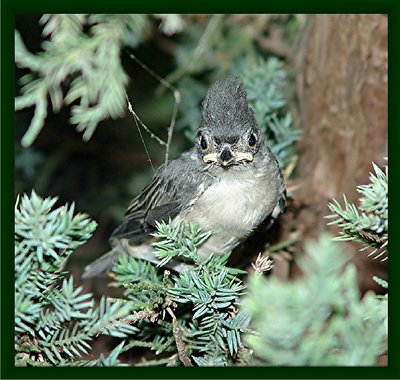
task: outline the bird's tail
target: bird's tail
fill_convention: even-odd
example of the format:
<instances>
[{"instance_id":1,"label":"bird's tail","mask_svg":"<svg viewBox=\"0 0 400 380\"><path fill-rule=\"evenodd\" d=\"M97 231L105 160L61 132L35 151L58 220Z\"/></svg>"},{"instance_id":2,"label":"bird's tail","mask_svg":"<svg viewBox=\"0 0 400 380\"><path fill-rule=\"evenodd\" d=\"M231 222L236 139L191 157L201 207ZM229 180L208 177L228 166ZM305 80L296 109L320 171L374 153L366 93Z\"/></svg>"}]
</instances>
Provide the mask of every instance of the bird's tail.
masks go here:
<instances>
[{"instance_id":1,"label":"bird's tail","mask_svg":"<svg viewBox=\"0 0 400 380\"><path fill-rule=\"evenodd\" d=\"M85 267L84 272L81 278L85 279L97 276L109 272L116 261L121 252L116 246L113 249L102 256L96 260L92 263Z\"/></svg>"}]
</instances>

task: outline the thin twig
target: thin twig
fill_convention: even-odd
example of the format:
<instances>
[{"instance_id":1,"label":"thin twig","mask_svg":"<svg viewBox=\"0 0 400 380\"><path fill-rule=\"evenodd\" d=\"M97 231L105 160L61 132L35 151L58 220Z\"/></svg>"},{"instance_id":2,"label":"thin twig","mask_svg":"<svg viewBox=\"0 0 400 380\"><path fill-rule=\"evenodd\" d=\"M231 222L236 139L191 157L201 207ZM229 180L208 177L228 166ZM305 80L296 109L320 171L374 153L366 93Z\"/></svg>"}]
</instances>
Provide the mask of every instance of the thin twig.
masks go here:
<instances>
[{"instance_id":1,"label":"thin twig","mask_svg":"<svg viewBox=\"0 0 400 380\"><path fill-rule=\"evenodd\" d=\"M160 76L145 64L141 61L133 54L129 53L130 58L131 58L153 77L159 81L164 87L168 89L173 93L174 99L174 106L170 124L168 130L167 144L160 139L159 138L158 142L163 146L166 146L165 159L165 163L168 162L170 146L172 138L176 120L177 113L181 98L179 90L169 82ZM139 119L138 120L147 132L155 136ZM163 142L160 143L159 139Z\"/></svg>"},{"instance_id":2,"label":"thin twig","mask_svg":"<svg viewBox=\"0 0 400 380\"><path fill-rule=\"evenodd\" d=\"M170 125L168 129L168 133L166 150L165 155L165 163L169 162L168 161L169 155L169 150L171 142L175 124L178 109L180 102L180 94L178 90L175 90L173 94L174 94L175 103L174 106L173 113L171 119Z\"/></svg>"},{"instance_id":3,"label":"thin twig","mask_svg":"<svg viewBox=\"0 0 400 380\"><path fill-rule=\"evenodd\" d=\"M199 62L203 53L207 51L211 43L210 41L215 38L216 32L220 23L224 16L224 14L216 14L211 16L202 34L199 39L199 41L190 58L182 65L173 72L166 77L170 80L174 82L184 75L186 73L191 73L195 69Z\"/></svg>"},{"instance_id":4,"label":"thin twig","mask_svg":"<svg viewBox=\"0 0 400 380\"><path fill-rule=\"evenodd\" d=\"M209 47L209 41L215 33L220 22L224 16L223 14L216 14L211 16L210 20L207 25L201 37L200 38L199 42L192 55L192 59L189 62L188 71L192 71L198 63L198 61L201 56Z\"/></svg>"},{"instance_id":5,"label":"thin twig","mask_svg":"<svg viewBox=\"0 0 400 380\"><path fill-rule=\"evenodd\" d=\"M128 55L146 71L152 76L156 79L164 86L170 90L172 92L178 91L177 88L167 81L160 76L156 73L154 71L141 61L133 54L129 52Z\"/></svg>"},{"instance_id":6,"label":"thin twig","mask_svg":"<svg viewBox=\"0 0 400 380\"><path fill-rule=\"evenodd\" d=\"M145 130L149 133L151 137L156 139L161 145L166 145L166 143L151 132L139 118L135 112L134 111L127 94L126 95L126 96L128 104L128 109L129 111L134 117L135 124L142 142L149 162L154 173L156 171L155 170L148 150L142 134L138 124L138 122L142 125Z\"/></svg>"},{"instance_id":7,"label":"thin twig","mask_svg":"<svg viewBox=\"0 0 400 380\"><path fill-rule=\"evenodd\" d=\"M173 332L175 339L178 351L178 354L180 359L186 368L187 367L193 367L193 365L185 350L185 345L183 341L182 334L180 327L175 315L174 314L170 308L167 308L168 313L171 315L173 324Z\"/></svg>"}]
</instances>

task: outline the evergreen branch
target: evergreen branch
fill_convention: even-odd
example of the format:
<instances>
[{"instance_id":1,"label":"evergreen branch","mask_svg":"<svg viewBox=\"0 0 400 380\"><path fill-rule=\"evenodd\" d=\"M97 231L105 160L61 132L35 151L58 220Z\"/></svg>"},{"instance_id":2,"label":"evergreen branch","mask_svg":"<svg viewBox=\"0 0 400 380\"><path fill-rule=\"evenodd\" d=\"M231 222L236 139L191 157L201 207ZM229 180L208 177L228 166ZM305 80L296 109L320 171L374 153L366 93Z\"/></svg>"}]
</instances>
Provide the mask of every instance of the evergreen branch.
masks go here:
<instances>
[{"instance_id":1,"label":"evergreen branch","mask_svg":"<svg viewBox=\"0 0 400 380\"><path fill-rule=\"evenodd\" d=\"M174 224L162 222L156 224L157 230L153 235L155 237L162 240L152 244L156 251L156 255L160 260L159 266L163 266L168 263L172 258L181 257L191 260L199 265L202 261L197 252L197 248L207 240L211 234L211 232L202 232L199 226L195 224L192 224L187 227L182 224L172 225Z\"/></svg>"},{"instance_id":2,"label":"evergreen branch","mask_svg":"<svg viewBox=\"0 0 400 380\"><path fill-rule=\"evenodd\" d=\"M92 335L102 334L109 335L116 337L124 338L129 334L135 333L138 329L126 322L133 319L131 317L127 318L130 314L130 306L122 302L111 302L106 298L102 296L99 306L92 311L91 321L84 326L84 331L89 334Z\"/></svg>"},{"instance_id":3,"label":"evergreen branch","mask_svg":"<svg viewBox=\"0 0 400 380\"><path fill-rule=\"evenodd\" d=\"M91 236L97 224L84 214L75 214L74 206L65 205L59 208L54 208L57 198L42 199L33 190L30 196L24 195L18 200L15 211L15 332L16 366L81 365L85 362L76 359L89 353L91 349L90 342L99 334L106 334L121 337L137 333L137 328L131 325L130 306L120 302L112 303L104 298L96 309L91 294L84 294L81 287L74 287L73 277L65 278L66 272L62 271L63 263L76 247L84 243ZM99 365L118 364L117 357L122 349L122 345L107 358L102 356L95 362L86 365Z\"/></svg>"},{"instance_id":4,"label":"evergreen branch","mask_svg":"<svg viewBox=\"0 0 400 380\"><path fill-rule=\"evenodd\" d=\"M150 342L139 340L130 340L123 348L122 353L136 347L143 347L148 348L153 351L158 355L164 352L175 351L175 348L172 346L176 339L172 336L170 337L161 337L161 339L156 339Z\"/></svg>"},{"instance_id":5,"label":"evergreen branch","mask_svg":"<svg viewBox=\"0 0 400 380\"><path fill-rule=\"evenodd\" d=\"M370 173L370 183L366 185L357 186L357 191L361 194L358 208L353 204L349 204L344 194L344 207L341 206L338 201L335 200L327 206L334 213L325 217L333 220L328 225L337 225L341 230L336 240L345 241L357 241L363 243L362 251L368 251L370 256L374 256L375 259L384 255L384 261L387 257L388 231L388 188L387 175L380 168L373 164L375 174Z\"/></svg>"},{"instance_id":6,"label":"evergreen branch","mask_svg":"<svg viewBox=\"0 0 400 380\"><path fill-rule=\"evenodd\" d=\"M376 276L373 276L373 280L377 283L384 288L388 289L388 282Z\"/></svg>"},{"instance_id":7,"label":"evergreen branch","mask_svg":"<svg viewBox=\"0 0 400 380\"><path fill-rule=\"evenodd\" d=\"M201 364L203 355L218 355L224 358L224 366L234 362L239 356L239 351L242 346L240 335L244 330L244 319L242 313L237 313L238 299L243 294L244 286L236 276L239 271L225 267L230 254L219 257L212 255L206 259L198 257L197 249L211 234L201 231L197 225L171 224L159 223L155 235L158 240L153 244L156 254L161 260L178 259L190 259L197 264L177 277L166 272L161 276L156 267L146 261L133 258L127 255L116 263L112 276L115 281L114 286L124 287L126 296L133 312L131 319L140 330L141 341L134 340L126 347L147 347L159 354L166 351L171 352L175 351L184 365L193 365L188 354L194 355ZM160 318L166 312L171 315L172 324ZM119 281L127 279L133 282L124 284ZM182 313L180 305L187 305L183 310L191 310Z\"/></svg>"},{"instance_id":8,"label":"evergreen branch","mask_svg":"<svg viewBox=\"0 0 400 380\"><path fill-rule=\"evenodd\" d=\"M376 359L385 349L387 342L385 326L385 313L377 302L376 296L369 292L361 299L358 287L355 268L352 264L345 266L349 256L328 236L322 236L318 242L306 246L307 255L299 262L305 276L295 282L284 283L275 278L266 279L259 276L253 276L249 283L249 292L245 299L245 306L251 317L251 327L256 333L245 335L245 341L254 352L250 365L288 365L292 366L335 365L349 366L364 365L376 365Z\"/></svg>"},{"instance_id":9,"label":"evergreen branch","mask_svg":"<svg viewBox=\"0 0 400 380\"><path fill-rule=\"evenodd\" d=\"M74 366L91 367L124 367L129 365L122 363L118 360L118 356L123 352L124 346L124 342L122 342L112 350L108 356L108 357L102 354L101 353L99 358L94 360L83 360L79 361L79 360L74 362Z\"/></svg>"},{"instance_id":10,"label":"evergreen branch","mask_svg":"<svg viewBox=\"0 0 400 380\"><path fill-rule=\"evenodd\" d=\"M121 50L124 45L135 46L140 42L149 17L145 15L84 15L64 14L62 15L44 15L39 22L44 25L43 34L47 38L42 45L43 50L35 56L26 49L18 32L15 36L16 52L16 62L18 66L29 69L32 73L22 79L21 96L16 99L16 109L35 106L35 113L27 132L22 139L23 146L31 145L42 128L47 115L47 104L50 97L53 110L57 112L62 106L74 103L71 110L71 123L76 124L78 131L82 131L84 140L90 139L99 122L109 117L114 118L122 116L125 111L125 88L128 83L128 78L122 66L120 58ZM67 86L67 93L64 98L63 85Z\"/></svg>"}]
</instances>

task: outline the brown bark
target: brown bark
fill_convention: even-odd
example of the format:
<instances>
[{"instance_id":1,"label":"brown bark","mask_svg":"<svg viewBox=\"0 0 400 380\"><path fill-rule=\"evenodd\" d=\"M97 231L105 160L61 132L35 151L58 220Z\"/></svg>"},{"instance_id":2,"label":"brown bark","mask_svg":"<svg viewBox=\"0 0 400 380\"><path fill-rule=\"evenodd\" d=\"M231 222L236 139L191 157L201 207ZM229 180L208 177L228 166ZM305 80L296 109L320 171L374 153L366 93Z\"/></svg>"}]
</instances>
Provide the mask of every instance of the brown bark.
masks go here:
<instances>
[{"instance_id":1,"label":"brown bark","mask_svg":"<svg viewBox=\"0 0 400 380\"><path fill-rule=\"evenodd\" d=\"M299 225L304 226L304 236L315 237L327 229L325 215L329 214L327 204L333 198L341 200L344 193L351 202L357 201L356 185L367 183L373 162L384 166L387 153L387 16L379 14L352 15L307 15L305 25L294 58L294 63L297 70L297 93L299 101L299 118L304 137L299 147L299 160L295 180L299 187L295 195L296 200L303 206L297 217Z\"/></svg>"}]
</instances>

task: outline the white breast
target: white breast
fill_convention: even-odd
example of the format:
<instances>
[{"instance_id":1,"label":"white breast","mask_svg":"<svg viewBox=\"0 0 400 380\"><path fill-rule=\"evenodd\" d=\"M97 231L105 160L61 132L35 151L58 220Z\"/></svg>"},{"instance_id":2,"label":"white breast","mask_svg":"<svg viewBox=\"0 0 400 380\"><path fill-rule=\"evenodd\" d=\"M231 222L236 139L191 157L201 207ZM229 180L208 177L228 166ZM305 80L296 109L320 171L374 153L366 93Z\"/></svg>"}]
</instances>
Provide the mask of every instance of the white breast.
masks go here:
<instances>
[{"instance_id":1,"label":"white breast","mask_svg":"<svg viewBox=\"0 0 400 380\"><path fill-rule=\"evenodd\" d=\"M245 228L252 225L254 217L259 211L259 205L253 191L255 186L254 181L243 181L233 178L227 178L220 181L207 189L197 201L191 216L194 217L196 213L199 217L198 222L208 227L212 227L216 230L225 229L228 225L235 224L233 225L245 224L239 228Z\"/></svg>"},{"instance_id":2,"label":"white breast","mask_svg":"<svg viewBox=\"0 0 400 380\"><path fill-rule=\"evenodd\" d=\"M203 252L208 251L212 251L215 253L222 253L233 248L239 241L247 236L258 226L272 210L274 206L272 202L276 199L275 190L271 188L264 173L258 173L258 175L249 175L245 172L232 172L220 177L219 181L209 187L196 201L188 212L183 218L185 222L197 222L204 230L212 230L213 234L203 248Z\"/></svg>"}]
</instances>

